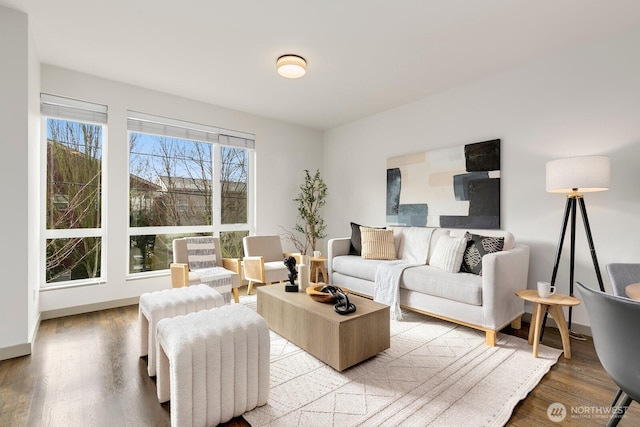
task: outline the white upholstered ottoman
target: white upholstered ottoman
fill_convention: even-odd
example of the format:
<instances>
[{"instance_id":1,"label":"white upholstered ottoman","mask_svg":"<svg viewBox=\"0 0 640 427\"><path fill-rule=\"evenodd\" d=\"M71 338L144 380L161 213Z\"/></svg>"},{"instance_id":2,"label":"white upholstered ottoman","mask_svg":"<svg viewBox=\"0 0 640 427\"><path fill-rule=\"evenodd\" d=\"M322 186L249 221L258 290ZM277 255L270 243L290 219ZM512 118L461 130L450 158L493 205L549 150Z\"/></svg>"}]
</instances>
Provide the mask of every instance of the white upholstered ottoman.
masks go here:
<instances>
[{"instance_id":1,"label":"white upholstered ottoman","mask_svg":"<svg viewBox=\"0 0 640 427\"><path fill-rule=\"evenodd\" d=\"M140 356L148 355L148 372L150 376L156 376L156 347L155 343L156 331L156 326L159 320L202 310L210 309L224 305L224 300L221 294L207 285L197 285L186 287L169 289L141 294L139 301Z\"/></svg>"},{"instance_id":2,"label":"white upholstered ottoman","mask_svg":"<svg viewBox=\"0 0 640 427\"><path fill-rule=\"evenodd\" d=\"M241 304L236 304L162 320L157 325L157 389L159 402L171 401L171 423L172 427L185 426L210 426L225 422L254 408L267 403L270 384L270 343L269 330L265 320L253 310Z\"/></svg>"}]
</instances>

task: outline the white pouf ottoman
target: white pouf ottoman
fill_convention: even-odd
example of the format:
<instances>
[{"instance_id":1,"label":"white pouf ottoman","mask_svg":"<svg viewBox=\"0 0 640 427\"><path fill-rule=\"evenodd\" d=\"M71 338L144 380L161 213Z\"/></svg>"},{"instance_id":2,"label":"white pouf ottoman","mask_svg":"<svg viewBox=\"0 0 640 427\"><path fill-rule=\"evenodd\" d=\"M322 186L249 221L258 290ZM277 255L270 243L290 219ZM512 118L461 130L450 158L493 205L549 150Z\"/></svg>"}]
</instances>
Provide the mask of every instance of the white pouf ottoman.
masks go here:
<instances>
[{"instance_id":1,"label":"white pouf ottoman","mask_svg":"<svg viewBox=\"0 0 640 427\"><path fill-rule=\"evenodd\" d=\"M156 347L155 343L156 331L156 326L159 320L198 311L224 306L224 299L220 293L208 286L200 285L168 289L149 293L145 293L140 296L139 303L140 356L148 355L148 373L151 377L156 375Z\"/></svg>"},{"instance_id":2,"label":"white pouf ottoman","mask_svg":"<svg viewBox=\"0 0 640 427\"><path fill-rule=\"evenodd\" d=\"M159 402L171 401L171 425L175 427L182 426L208 426L217 425L267 403L270 384L270 343L269 330L265 320L253 310L241 304L237 304L162 320L157 325L157 389Z\"/></svg>"}]
</instances>

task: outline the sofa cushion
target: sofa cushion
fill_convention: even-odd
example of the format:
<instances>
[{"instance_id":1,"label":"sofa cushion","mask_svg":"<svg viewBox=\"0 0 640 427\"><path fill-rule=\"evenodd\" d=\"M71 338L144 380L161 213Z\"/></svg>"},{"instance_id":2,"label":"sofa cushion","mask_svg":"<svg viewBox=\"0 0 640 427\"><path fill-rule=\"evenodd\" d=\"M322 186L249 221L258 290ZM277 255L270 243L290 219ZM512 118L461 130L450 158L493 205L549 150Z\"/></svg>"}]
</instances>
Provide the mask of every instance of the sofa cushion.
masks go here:
<instances>
[{"instance_id":1,"label":"sofa cushion","mask_svg":"<svg viewBox=\"0 0 640 427\"><path fill-rule=\"evenodd\" d=\"M332 265L332 270L335 272L373 282L375 281L375 274L377 269L381 262L378 260L363 259L362 257L353 255L345 255L333 258Z\"/></svg>"},{"instance_id":2,"label":"sofa cushion","mask_svg":"<svg viewBox=\"0 0 640 427\"><path fill-rule=\"evenodd\" d=\"M477 306L482 306L482 277L468 273L450 273L432 266L425 265L407 268L403 273L400 287L404 289Z\"/></svg>"},{"instance_id":3,"label":"sofa cushion","mask_svg":"<svg viewBox=\"0 0 640 427\"><path fill-rule=\"evenodd\" d=\"M283 261L272 261L268 262L264 262L265 276L266 283L271 283L278 282L282 280L286 280L289 271Z\"/></svg>"},{"instance_id":4,"label":"sofa cushion","mask_svg":"<svg viewBox=\"0 0 640 427\"><path fill-rule=\"evenodd\" d=\"M430 265L441 269L450 273L456 273L460 271L462 259L467 242L465 237L456 238L446 235L439 237L430 260Z\"/></svg>"},{"instance_id":5,"label":"sofa cushion","mask_svg":"<svg viewBox=\"0 0 640 427\"><path fill-rule=\"evenodd\" d=\"M468 241L464 253L460 271L480 275L482 275L482 259L485 254L497 252L501 251L504 245L504 237L498 237L484 236L476 234L472 234L467 232L465 236Z\"/></svg>"},{"instance_id":6,"label":"sofa cushion","mask_svg":"<svg viewBox=\"0 0 640 427\"><path fill-rule=\"evenodd\" d=\"M360 256L362 247L361 242L361 231L360 227L379 229L385 229L385 227L377 227L363 226L356 223L352 222L350 223L351 229L351 239L350 244L349 255L355 255Z\"/></svg>"}]
</instances>

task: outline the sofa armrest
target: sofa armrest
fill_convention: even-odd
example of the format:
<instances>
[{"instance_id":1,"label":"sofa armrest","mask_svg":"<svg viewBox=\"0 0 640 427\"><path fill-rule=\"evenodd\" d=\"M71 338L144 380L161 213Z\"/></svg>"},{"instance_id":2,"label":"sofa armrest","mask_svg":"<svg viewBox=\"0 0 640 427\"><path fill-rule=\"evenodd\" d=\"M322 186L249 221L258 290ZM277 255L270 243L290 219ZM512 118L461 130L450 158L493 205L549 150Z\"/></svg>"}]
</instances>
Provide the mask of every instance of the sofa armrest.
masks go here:
<instances>
[{"instance_id":1,"label":"sofa armrest","mask_svg":"<svg viewBox=\"0 0 640 427\"><path fill-rule=\"evenodd\" d=\"M243 260L244 274L244 278L250 281L260 283L264 283L265 279L264 264L264 260L263 256L252 256L248 257L244 257Z\"/></svg>"},{"instance_id":2,"label":"sofa armrest","mask_svg":"<svg viewBox=\"0 0 640 427\"><path fill-rule=\"evenodd\" d=\"M529 247L525 245L516 245L512 250L497 252L485 255L482 260L483 268L482 293L485 324L496 329L503 327L524 313L524 301L515 295L516 290L527 288L529 265Z\"/></svg>"},{"instance_id":3,"label":"sofa armrest","mask_svg":"<svg viewBox=\"0 0 640 427\"><path fill-rule=\"evenodd\" d=\"M349 253L351 239L348 237L345 238L333 238L328 241L328 255L327 266L328 270L329 282L332 283L332 276L333 270L332 266L334 257L350 254Z\"/></svg>"},{"instance_id":4,"label":"sofa armrest","mask_svg":"<svg viewBox=\"0 0 640 427\"><path fill-rule=\"evenodd\" d=\"M170 266L171 280L172 288L188 286L189 282L189 269L188 264L178 263L171 263Z\"/></svg>"}]
</instances>

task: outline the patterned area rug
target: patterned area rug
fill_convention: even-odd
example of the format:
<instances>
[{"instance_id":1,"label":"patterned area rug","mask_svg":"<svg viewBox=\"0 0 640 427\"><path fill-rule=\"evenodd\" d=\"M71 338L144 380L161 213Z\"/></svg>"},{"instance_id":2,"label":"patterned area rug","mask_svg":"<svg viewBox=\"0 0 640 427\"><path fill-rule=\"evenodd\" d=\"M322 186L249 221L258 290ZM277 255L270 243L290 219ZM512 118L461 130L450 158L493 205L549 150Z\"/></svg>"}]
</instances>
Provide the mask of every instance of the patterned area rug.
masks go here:
<instances>
[{"instance_id":1,"label":"patterned area rug","mask_svg":"<svg viewBox=\"0 0 640 427\"><path fill-rule=\"evenodd\" d=\"M242 415L253 426L406 426L502 426L508 421L515 406L530 392L557 361L562 351L540 345L538 359L532 357L532 349L525 340L499 333L496 347L486 346L484 333L465 327L411 312L403 312L404 321L391 321L391 347L378 355L342 372L338 372L271 331L271 385L269 403ZM243 297L240 302L256 309L256 296Z\"/></svg>"}]
</instances>

